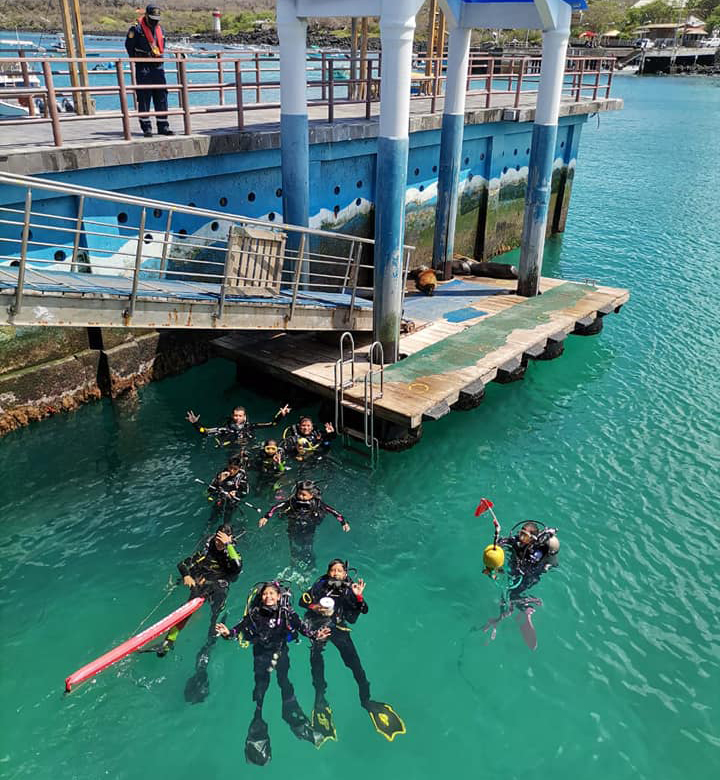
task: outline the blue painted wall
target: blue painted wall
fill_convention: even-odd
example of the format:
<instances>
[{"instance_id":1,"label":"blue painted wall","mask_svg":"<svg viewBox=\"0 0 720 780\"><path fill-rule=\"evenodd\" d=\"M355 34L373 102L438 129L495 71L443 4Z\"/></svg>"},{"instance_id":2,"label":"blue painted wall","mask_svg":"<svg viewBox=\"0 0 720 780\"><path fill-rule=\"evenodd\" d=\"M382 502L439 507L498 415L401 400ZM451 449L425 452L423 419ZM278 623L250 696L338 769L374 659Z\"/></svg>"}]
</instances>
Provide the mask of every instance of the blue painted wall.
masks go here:
<instances>
[{"instance_id":1,"label":"blue painted wall","mask_svg":"<svg viewBox=\"0 0 720 780\"><path fill-rule=\"evenodd\" d=\"M254 151L48 174L49 178L228 213L263 218L276 223L282 220L282 187L279 149ZM484 259L519 245L532 127L531 123L504 122L465 126L460 171L460 195L454 251ZM310 150L310 226L368 236L374 233L374 215L377 138L311 145ZM406 242L418 246L415 263L431 261L440 145L439 129L411 134L406 195ZM585 115L561 118L554 152L555 168L548 229L563 230L582 124L587 120ZM127 251L127 226L139 223L139 210L87 200L88 230L87 244L94 262L122 247ZM228 224L179 216L173 223L173 232L183 231L203 245L223 244ZM41 244L66 243L69 256L72 243L69 233L47 230L40 224L34 228L29 256L51 260L57 250ZM74 219L77 207L73 198L50 196L32 207L43 215L35 220L43 224L50 214ZM20 227L0 224L0 254L5 265L19 252ZM18 218L6 209L22 209L23 193L16 188L0 187L0 220ZM163 234L167 214L162 211L147 214L146 233L148 244ZM72 223L59 220L49 224L65 228ZM58 268L68 261L58 260Z\"/></svg>"}]
</instances>

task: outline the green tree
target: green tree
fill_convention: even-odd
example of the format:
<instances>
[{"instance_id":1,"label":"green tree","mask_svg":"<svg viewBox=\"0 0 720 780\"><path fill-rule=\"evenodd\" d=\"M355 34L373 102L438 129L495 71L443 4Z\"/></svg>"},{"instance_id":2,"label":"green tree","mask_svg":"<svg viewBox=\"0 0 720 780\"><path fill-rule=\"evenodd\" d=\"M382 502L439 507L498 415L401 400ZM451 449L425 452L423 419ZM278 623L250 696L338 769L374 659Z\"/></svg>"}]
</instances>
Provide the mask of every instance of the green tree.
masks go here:
<instances>
[{"instance_id":1,"label":"green tree","mask_svg":"<svg viewBox=\"0 0 720 780\"><path fill-rule=\"evenodd\" d=\"M589 3L587 10L583 13L582 22L578 27L578 31L589 30L601 35L607 31L618 27L622 24L626 13L626 7L618 0L595 0Z\"/></svg>"}]
</instances>

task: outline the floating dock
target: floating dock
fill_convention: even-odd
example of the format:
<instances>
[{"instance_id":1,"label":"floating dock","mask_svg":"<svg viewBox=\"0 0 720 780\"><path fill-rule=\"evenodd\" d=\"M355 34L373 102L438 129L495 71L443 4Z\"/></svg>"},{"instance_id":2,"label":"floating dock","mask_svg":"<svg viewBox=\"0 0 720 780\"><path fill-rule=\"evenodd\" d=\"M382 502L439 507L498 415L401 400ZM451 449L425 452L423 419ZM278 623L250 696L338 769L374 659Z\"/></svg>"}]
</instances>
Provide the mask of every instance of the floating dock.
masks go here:
<instances>
[{"instance_id":1,"label":"floating dock","mask_svg":"<svg viewBox=\"0 0 720 780\"><path fill-rule=\"evenodd\" d=\"M551 359L562 354L564 340L569 334L590 335L601 330L603 316L618 311L630 297L626 289L547 278L541 280L541 295L530 299L515 294L515 282L479 277L464 277L439 285L433 297L408 293L404 304L405 332L400 338L400 350L405 359L384 367L382 397L378 377L373 383L374 417L413 431L426 420L436 420L454 409L470 409L482 400L485 385L491 381L508 382L521 378L530 359ZM308 334L235 333L213 341L214 354L237 362L240 370L248 366L330 399L336 398L336 363L341 356L339 347ZM342 401L345 408L362 414L365 409L364 379L370 368L368 357L370 339L357 334L354 361L355 385L343 390ZM344 377L347 381L350 371L345 367Z\"/></svg>"}]
</instances>

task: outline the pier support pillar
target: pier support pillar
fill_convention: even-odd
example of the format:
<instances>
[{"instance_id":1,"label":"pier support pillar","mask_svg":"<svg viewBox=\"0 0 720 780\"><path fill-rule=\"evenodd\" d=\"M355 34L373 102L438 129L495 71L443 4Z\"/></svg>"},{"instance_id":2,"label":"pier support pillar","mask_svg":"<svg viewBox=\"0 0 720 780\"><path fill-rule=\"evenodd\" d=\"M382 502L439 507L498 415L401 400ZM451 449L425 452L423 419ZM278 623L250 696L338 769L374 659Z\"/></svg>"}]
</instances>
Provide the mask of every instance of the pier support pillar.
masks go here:
<instances>
[{"instance_id":1,"label":"pier support pillar","mask_svg":"<svg viewBox=\"0 0 720 780\"><path fill-rule=\"evenodd\" d=\"M529 297L538 295L550 198L559 111L565 67L571 9L566 3L559 3L555 28L543 31L542 62L531 148L519 267L518 294Z\"/></svg>"},{"instance_id":2,"label":"pier support pillar","mask_svg":"<svg viewBox=\"0 0 720 780\"><path fill-rule=\"evenodd\" d=\"M280 121L283 221L288 224L307 226L309 211L309 148L306 73L307 19L296 17L295 0L277 0L277 27L280 47L281 123Z\"/></svg>"},{"instance_id":3,"label":"pier support pillar","mask_svg":"<svg viewBox=\"0 0 720 780\"><path fill-rule=\"evenodd\" d=\"M382 343L386 362L391 363L397 361L402 311L406 184L409 146L409 106L415 21L415 15L422 0L397 0L387 4L380 22L381 39L383 55L381 81L381 97L375 190L375 229L373 326L374 338Z\"/></svg>"},{"instance_id":4,"label":"pier support pillar","mask_svg":"<svg viewBox=\"0 0 720 780\"><path fill-rule=\"evenodd\" d=\"M459 173L462 159L465 101L471 29L457 27L452 29L449 36L447 78L441 137L438 176L438 188L433 249L433 267L445 280L452 276L452 264L459 189Z\"/></svg>"}]
</instances>

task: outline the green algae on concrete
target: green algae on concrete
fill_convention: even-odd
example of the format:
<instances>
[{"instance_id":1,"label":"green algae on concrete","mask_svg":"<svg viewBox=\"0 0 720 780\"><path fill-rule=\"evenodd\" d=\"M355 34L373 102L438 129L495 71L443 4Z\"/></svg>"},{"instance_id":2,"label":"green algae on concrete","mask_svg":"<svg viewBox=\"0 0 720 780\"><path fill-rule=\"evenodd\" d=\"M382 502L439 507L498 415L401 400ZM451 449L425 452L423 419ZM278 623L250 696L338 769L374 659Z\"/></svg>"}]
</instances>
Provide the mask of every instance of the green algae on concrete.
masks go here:
<instances>
[{"instance_id":1,"label":"green algae on concrete","mask_svg":"<svg viewBox=\"0 0 720 780\"><path fill-rule=\"evenodd\" d=\"M411 382L425 377L463 369L473 366L483 357L503 346L511 332L518 329L530 329L550 321L550 315L571 306L597 288L590 285L567 282L542 294L485 319L477 324L423 349L401 361L385 368L385 382Z\"/></svg>"}]
</instances>

